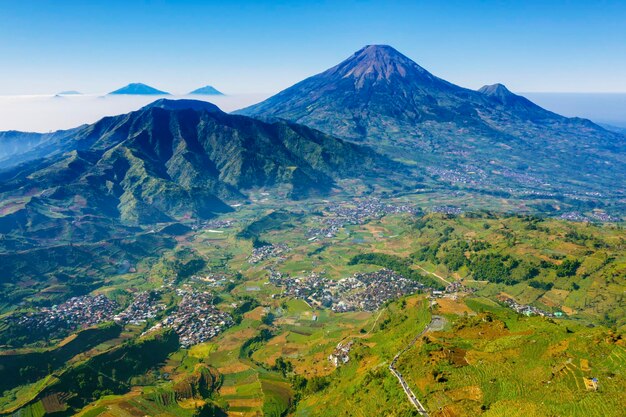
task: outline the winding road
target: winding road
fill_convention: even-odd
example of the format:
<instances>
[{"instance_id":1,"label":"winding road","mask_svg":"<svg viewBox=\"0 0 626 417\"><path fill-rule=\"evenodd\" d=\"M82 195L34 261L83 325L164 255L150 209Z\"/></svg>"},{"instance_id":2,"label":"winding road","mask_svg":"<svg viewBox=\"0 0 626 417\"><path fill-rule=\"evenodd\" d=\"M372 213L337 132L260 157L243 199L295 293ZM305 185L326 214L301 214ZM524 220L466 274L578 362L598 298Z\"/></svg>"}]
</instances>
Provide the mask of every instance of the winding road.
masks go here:
<instances>
[{"instance_id":1,"label":"winding road","mask_svg":"<svg viewBox=\"0 0 626 417\"><path fill-rule=\"evenodd\" d=\"M442 316L433 315L429 324L424 329L424 330L414 337L406 347L396 354L389 366L389 369L393 375L397 377L403 389L409 400L413 405L421 416L428 417L429 415L427 411L415 395L400 372L395 367L395 365L401 355L411 348L424 334L431 330L442 330L446 320Z\"/></svg>"}]
</instances>

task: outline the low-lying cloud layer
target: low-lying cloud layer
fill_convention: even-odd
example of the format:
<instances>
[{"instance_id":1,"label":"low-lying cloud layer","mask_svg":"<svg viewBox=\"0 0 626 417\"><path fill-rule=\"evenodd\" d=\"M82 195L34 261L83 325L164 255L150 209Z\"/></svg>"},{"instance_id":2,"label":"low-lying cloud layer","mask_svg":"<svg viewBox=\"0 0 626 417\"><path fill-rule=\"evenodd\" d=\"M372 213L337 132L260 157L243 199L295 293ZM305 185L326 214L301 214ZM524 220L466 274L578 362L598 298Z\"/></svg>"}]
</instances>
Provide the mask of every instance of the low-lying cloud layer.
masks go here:
<instances>
[{"instance_id":1,"label":"low-lying cloud layer","mask_svg":"<svg viewBox=\"0 0 626 417\"><path fill-rule=\"evenodd\" d=\"M71 128L84 124L92 123L106 116L121 114L136 110L162 97L160 96L137 96L85 95L47 96L0 96L0 131L15 130L33 132L46 132ZM173 99L178 99L182 98L208 101L215 104L224 111L229 112L259 102L269 96L261 94L248 94L246 95L218 96L162 96Z\"/></svg>"},{"instance_id":2,"label":"low-lying cloud layer","mask_svg":"<svg viewBox=\"0 0 626 417\"><path fill-rule=\"evenodd\" d=\"M67 95L63 96L41 95L31 96L0 96L0 131L14 130L36 132L46 132L71 128L84 124L92 123L106 116L121 114L136 110L162 97L156 96L93 95ZM546 93L524 93L523 95L550 110L569 117L575 116L588 118L599 123L605 123L626 128L626 94ZM215 96L190 95L184 96L162 96L173 99L193 99L207 101L215 104L224 111L230 112L264 100L270 94L247 94L245 95Z\"/></svg>"}]
</instances>

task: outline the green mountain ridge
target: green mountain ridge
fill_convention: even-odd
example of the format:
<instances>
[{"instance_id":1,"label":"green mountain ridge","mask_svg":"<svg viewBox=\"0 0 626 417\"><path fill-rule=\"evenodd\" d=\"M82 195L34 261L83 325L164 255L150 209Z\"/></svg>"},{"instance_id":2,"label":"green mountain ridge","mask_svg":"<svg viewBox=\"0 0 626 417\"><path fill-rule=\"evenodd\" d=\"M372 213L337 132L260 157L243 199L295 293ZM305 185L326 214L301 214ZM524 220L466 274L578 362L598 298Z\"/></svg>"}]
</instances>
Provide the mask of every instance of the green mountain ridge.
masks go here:
<instances>
[{"instance_id":1,"label":"green mountain ridge","mask_svg":"<svg viewBox=\"0 0 626 417\"><path fill-rule=\"evenodd\" d=\"M150 224L173 221L184 217L207 219L231 210L226 201L246 201L246 191L257 188L285 188L286 197L296 199L326 194L338 187L337 179L374 176L390 167L396 168L400 166L364 147L344 142L312 129L286 122L266 123L243 116L228 115L212 104L190 100L160 100L137 111L124 115L105 118L94 124L71 132L64 142L65 153L30 161L0 172L0 194L5 202L0 221L0 234L18 230L25 234L51 232L67 222L99 222L102 216L124 225Z\"/></svg>"}]
</instances>

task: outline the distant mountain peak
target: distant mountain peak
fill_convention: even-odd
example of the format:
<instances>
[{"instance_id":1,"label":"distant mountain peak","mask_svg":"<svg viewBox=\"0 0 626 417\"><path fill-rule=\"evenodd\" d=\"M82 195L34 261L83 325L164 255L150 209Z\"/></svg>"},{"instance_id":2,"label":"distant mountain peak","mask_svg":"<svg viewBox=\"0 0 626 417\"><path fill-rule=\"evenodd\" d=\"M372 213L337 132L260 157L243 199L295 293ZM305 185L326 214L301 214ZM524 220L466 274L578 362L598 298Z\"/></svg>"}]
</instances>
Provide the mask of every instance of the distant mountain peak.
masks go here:
<instances>
[{"instance_id":1,"label":"distant mountain peak","mask_svg":"<svg viewBox=\"0 0 626 417\"><path fill-rule=\"evenodd\" d=\"M490 85L486 85L480 88L478 92L488 96L501 98L508 97L517 96L510 91L507 87L500 83Z\"/></svg>"},{"instance_id":2,"label":"distant mountain peak","mask_svg":"<svg viewBox=\"0 0 626 417\"><path fill-rule=\"evenodd\" d=\"M194 90L189 93L191 95L224 95L224 94L213 87L213 86L208 85Z\"/></svg>"},{"instance_id":3,"label":"distant mountain peak","mask_svg":"<svg viewBox=\"0 0 626 417\"><path fill-rule=\"evenodd\" d=\"M143 107L143 109L158 108L169 110L183 110L206 111L212 113L218 112L222 114L222 110L217 106L209 102L199 100L181 99L159 99Z\"/></svg>"},{"instance_id":4,"label":"distant mountain peak","mask_svg":"<svg viewBox=\"0 0 626 417\"><path fill-rule=\"evenodd\" d=\"M392 47L387 45L367 45L358 51L353 55L338 65L328 70L326 74L338 74L345 78L353 77L360 81L365 78L379 80L390 80L395 77L409 78L418 76L430 79L436 78L423 68L407 57Z\"/></svg>"},{"instance_id":5,"label":"distant mountain peak","mask_svg":"<svg viewBox=\"0 0 626 417\"><path fill-rule=\"evenodd\" d=\"M524 97L511 92L507 87L500 83L490 85L486 85L477 90L480 93L488 97L492 100L498 103L506 106L517 111L523 111L526 117L530 119L535 119L539 118L552 117L557 115L543 109Z\"/></svg>"},{"instance_id":6,"label":"distant mountain peak","mask_svg":"<svg viewBox=\"0 0 626 417\"><path fill-rule=\"evenodd\" d=\"M170 95L170 93L163 91L157 89L142 83L131 83L117 90L113 91L108 94L112 95Z\"/></svg>"},{"instance_id":7,"label":"distant mountain peak","mask_svg":"<svg viewBox=\"0 0 626 417\"><path fill-rule=\"evenodd\" d=\"M390 46L370 45L362 48L334 67L305 79L269 98L236 113L268 120L286 120L311 127L345 140L363 142L394 157L413 161L428 171L453 170L455 175L436 174L435 181L471 184L488 189L493 186L510 188L509 179L514 177L523 190L532 189L540 194L559 184L563 190L587 190L592 186L603 189L605 182L616 183L611 177L624 174L624 138L606 131L588 121L565 118L540 107L524 97L515 94L500 84L486 86L477 91L461 87L435 76ZM483 167L486 176L476 181L472 174L458 181L457 173L465 173L469 167ZM498 177L500 172L512 172L516 175Z\"/></svg>"}]
</instances>

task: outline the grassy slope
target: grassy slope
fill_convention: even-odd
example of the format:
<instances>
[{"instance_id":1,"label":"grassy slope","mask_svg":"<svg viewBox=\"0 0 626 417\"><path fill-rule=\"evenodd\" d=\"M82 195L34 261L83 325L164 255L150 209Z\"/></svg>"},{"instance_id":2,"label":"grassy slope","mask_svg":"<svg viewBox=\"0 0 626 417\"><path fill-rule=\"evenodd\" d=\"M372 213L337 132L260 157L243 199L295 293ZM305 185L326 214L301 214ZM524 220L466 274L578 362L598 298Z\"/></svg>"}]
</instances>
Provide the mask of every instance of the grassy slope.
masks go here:
<instances>
[{"instance_id":1,"label":"grassy slope","mask_svg":"<svg viewBox=\"0 0 626 417\"><path fill-rule=\"evenodd\" d=\"M536 416L556 415L579 416L619 416L626 403L623 387L626 382L626 348L623 340L616 340L614 333L603 327L588 328L565 320L554 321L538 317L520 316L485 299L468 300L467 305L480 314L468 317L449 315L453 325L446 331L432 333L403 356L398 366L429 410L441 410L432 416L471 416L479 414L492 417L513 415ZM584 379L594 377L601 381L597 392L586 390Z\"/></svg>"},{"instance_id":2,"label":"grassy slope","mask_svg":"<svg viewBox=\"0 0 626 417\"><path fill-rule=\"evenodd\" d=\"M296 415L301 416L367 416L371 415L402 416L412 415L413 408L407 400L397 380L387 368L394 355L406 345L417 333L421 332L430 319L426 301L423 297L417 296L408 299L404 308L400 302L391 304L388 310L382 314L372 333L361 337L355 335L356 343L351 354L352 361L331 374L329 387L305 398L297 408Z\"/></svg>"},{"instance_id":3,"label":"grassy slope","mask_svg":"<svg viewBox=\"0 0 626 417\"><path fill-rule=\"evenodd\" d=\"M579 260L581 265L573 276L560 278L554 268L539 268L539 275L532 280L555 285L550 292L529 287L528 281L511 286L502 284L470 284L481 290L481 294L491 296L504 292L515 297L521 303L532 304L544 309L553 311L562 309L568 313L593 320L600 320L609 325L622 326L626 324L626 304L623 299L626 286L626 245L623 228L613 225L598 226L587 224L519 217L474 218L465 216L450 219L437 215L431 215L426 218L425 226L413 235L412 244L419 248L440 241L446 229L450 229L446 242L442 243L435 259L424 261L425 266L449 276L473 278L466 266L454 271L442 263L447 249L459 242L481 241L490 243L491 247L478 253L492 253L511 256L532 265L538 266L542 260L555 267L566 259ZM471 259L473 254L465 253Z\"/></svg>"}]
</instances>

